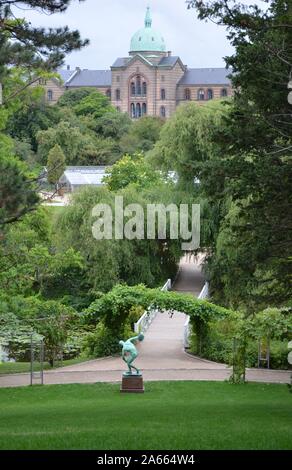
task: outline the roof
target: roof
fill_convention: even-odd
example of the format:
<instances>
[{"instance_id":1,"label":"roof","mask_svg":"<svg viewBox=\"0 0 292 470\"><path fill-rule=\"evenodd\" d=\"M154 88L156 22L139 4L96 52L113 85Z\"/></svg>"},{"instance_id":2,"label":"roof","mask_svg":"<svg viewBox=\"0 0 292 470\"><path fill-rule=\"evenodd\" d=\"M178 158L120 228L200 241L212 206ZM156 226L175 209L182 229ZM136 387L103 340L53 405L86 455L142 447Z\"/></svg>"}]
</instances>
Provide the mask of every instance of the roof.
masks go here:
<instances>
[{"instance_id":1,"label":"roof","mask_svg":"<svg viewBox=\"0 0 292 470\"><path fill-rule=\"evenodd\" d=\"M91 185L95 186L99 186L104 184L102 180L105 175L106 166L95 166L87 167L83 167L67 167L63 175L60 179L61 181L65 179L73 186Z\"/></svg>"},{"instance_id":2,"label":"roof","mask_svg":"<svg viewBox=\"0 0 292 470\"><path fill-rule=\"evenodd\" d=\"M173 67L180 58L177 56L167 56L162 58L158 65L160 67L164 66L169 67Z\"/></svg>"},{"instance_id":3,"label":"roof","mask_svg":"<svg viewBox=\"0 0 292 470\"><path fill-rule=\"evenodd\" d=\"M226 77L231 73L231 69L221 68L198 68L196 69L187 69L184 76L182 78L179 83L179 85L231 85L230 79Z\"/></svg>"},{"instance_id":4,"label":"roof","mask_svg":"<svg viewBox=\"0 0 292 470\"><path fill-rule=\"evenodd\" d=\"M116 60L112 66L113 67L125 67L129 61L130 59L131 61L131 57L126 57L128 58L120 58L116 59Z\"/></svg>"},{"instance_id":5,"label":"roof","mask_svg":"<svg viewBox=\"0 0 292 470\"><path fill-rule=\"evenodd\" d=\"M120 58L116 59L116 60L112 66L112 68L120 68L127 67L130 63L132 61L136 59L137 57L151 65L155 67L157 66L160 67L174 67L177 62L182 60L177 56L172 56L162 57L158 64L156 63L152 63L155 62L151 60L154 58L157 59L157 55L145 55L142 53L137 53L137 54L124 58Z\"/></svg>"},{"instance_id":6,"label":"roof","mask_svg":"<svg viewBox=\"0 0 292 470\"><path fill-rule=\"evenodd\" d=\"M69 88L72 87L111 87L111 70L80 70L64 84Z\"/></svg>"},{"instance_id":7,"label":"roof","mask_svg":"<svg viewBox=\"0 0 292 470\"><path fill-rule=\"evenodd\" d=\"M58 68L57 72L61 77L64 82L65 82L70 79L70 78L75 72L75 70L59 69Z\"/></svg>"}]
</instances>

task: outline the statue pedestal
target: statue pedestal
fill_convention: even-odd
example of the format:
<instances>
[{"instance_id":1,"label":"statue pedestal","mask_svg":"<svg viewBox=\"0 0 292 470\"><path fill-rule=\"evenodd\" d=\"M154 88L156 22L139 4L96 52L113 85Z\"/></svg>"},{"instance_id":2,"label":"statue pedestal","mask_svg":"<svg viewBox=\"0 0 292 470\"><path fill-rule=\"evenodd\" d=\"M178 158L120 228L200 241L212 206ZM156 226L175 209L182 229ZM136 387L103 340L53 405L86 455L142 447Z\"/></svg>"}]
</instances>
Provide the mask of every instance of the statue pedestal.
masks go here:
<instances>
[{"instance_id":1,"label":"statue pedestal","mask_svg":"<svg viewBox=\"0 0 292 470\"><path fill-rule=\"evenodd\" d=\"M143 377L140 373L140 375L132 374L134 375L124 375L123 374L121 390L120 388L121 393L144 393L144 390Z\"/></svg>"}]
</instances>

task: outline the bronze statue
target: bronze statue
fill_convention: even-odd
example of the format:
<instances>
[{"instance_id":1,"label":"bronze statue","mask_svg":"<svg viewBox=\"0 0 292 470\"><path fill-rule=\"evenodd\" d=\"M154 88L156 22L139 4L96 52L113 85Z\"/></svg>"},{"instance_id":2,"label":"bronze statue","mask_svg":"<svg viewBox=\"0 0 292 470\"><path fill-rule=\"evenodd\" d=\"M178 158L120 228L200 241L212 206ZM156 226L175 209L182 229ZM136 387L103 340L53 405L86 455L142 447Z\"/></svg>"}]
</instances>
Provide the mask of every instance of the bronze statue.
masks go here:
<instances>
[{"instance_id":1,"label":"bronze statue","mask_svg":"<svg viewBox=\"0 0 292 470\"><path fill-rule=\"evenodd\" d=\"M137 357L138 356L138 352L135 346L139 340L140 342L144 340L144 336L141 332L138 336L131 338L124 342L125 341L120 341L119 343L122 348L122 358L124 362L128 365L128 371L123 374L126 376L133 375L132 370L133 369L135 370L137 375L140 375L140 371L134 366L132 364Z\"/></svg>"}]
</instances>

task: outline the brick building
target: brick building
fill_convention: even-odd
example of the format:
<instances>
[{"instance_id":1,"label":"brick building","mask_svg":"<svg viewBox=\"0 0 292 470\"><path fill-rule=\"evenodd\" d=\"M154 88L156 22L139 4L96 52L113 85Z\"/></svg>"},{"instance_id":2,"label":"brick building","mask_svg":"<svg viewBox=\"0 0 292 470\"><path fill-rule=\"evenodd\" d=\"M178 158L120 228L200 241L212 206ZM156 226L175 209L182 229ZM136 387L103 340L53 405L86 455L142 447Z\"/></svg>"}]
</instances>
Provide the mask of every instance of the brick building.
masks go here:
<instances>
[{"instance_id":1,"label":"brick building","mask_svg":"<svg viewBox=\"0 0 292 470\"><path fill-rule=\"evenodd\" d=\"M178 56L174 56L167 50L163 36L152 27L150 8L148 6L146 14L144 27L135 33L131 40L130 52L127 57L119 58L115 61L110 70L82 70L78 68L73 71L69 69L59 71L62 81L55 79L49 80L44 84L46 92L47 102L56 103L64 91L84 87L90 87L99 90L110 98L113 105L121 112L126 112L133 118L138 118L144 115L157 116L168 118L180 103L190 101L197 101L203 104L207 100L224 98L232 95L231 81L227 78L229 71L224 68L206 68L192 69L187 67Z\"/></svg>"}]
</instances>

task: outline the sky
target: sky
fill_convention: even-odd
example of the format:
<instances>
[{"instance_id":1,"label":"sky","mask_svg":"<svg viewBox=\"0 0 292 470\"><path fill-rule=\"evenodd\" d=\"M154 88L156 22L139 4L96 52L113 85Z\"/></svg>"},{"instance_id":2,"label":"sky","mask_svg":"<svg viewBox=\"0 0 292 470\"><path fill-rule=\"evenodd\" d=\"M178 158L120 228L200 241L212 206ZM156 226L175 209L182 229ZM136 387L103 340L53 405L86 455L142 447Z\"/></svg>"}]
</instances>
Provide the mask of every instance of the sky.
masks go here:
<instances>
[{"instance_id":1,"label":"sky","mask_svg":"<svg viewBox=\"0 0 292 470\"><path fill-rule=\"evenodd\" d=\"M210 23L199 21L196 17L195 10L188 10L184 0L87 0L81 3L74 1L66 12L62 14L46 15L27 10L17 12L17 17L24 17L35 26L55 27L68 25L70 29L78 29L82 37L90 39L90 45L80 51L73 53L66 57L66 64L73 68L77 67L91 69L109 69L117 57L128 57L131 37L136 31L144 26L144 20L147 4L151 9L153 22L152 26L163 34L168 50L181 57L182 61L191 68L202 67L225 67L224 57L232 54L233 50L226 37L226 28Z\"/></svg>"}]
</instances>

